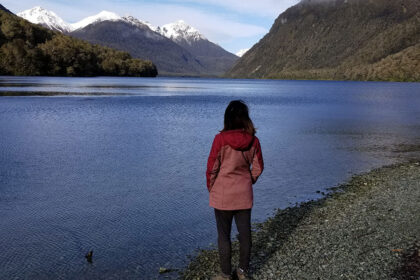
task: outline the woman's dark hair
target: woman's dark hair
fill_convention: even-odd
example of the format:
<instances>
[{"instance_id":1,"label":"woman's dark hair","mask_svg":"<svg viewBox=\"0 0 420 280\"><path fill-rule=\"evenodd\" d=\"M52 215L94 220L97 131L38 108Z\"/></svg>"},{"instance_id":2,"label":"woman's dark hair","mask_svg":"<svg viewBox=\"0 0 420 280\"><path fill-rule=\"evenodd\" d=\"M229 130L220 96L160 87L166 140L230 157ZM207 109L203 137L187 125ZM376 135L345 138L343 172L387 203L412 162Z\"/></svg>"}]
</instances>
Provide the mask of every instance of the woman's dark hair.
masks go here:
<instances>
[{"instance_id":1,"label":"woman's dark hair","mask_svg":"<svg viewBox=\"0 0 420 280\"><path fill-rule=\"evenodd\" d=\"M252 121L249 116L248 107L242 100L234 100L229 103L226 109L224 117L224 127L222 131L226 131L230 130L241 129L245 130L248 134L255 135L256 131Z\"/></svg>"}]
</instances>

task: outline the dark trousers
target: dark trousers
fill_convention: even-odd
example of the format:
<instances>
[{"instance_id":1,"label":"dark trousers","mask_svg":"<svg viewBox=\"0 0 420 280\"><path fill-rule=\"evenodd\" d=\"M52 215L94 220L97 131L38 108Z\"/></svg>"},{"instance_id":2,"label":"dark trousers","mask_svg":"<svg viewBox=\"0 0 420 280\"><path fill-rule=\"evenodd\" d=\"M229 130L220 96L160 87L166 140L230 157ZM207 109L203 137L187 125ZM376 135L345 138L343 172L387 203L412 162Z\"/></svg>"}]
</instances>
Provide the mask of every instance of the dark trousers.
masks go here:
<instances>
[{"instance_id":1,"label":"dark trousers","mask_svg":"<svg viewBox=\"0 0 420 280\"><path fill-rule=\"evenodd\" d=\"M235 223L239 233L240 253L240 258L239 267L244 270L248 270L249 266L251 247L251 209L230 211L226 210L221 210L215 209L215 214L218 233L218 246L221 269L224 274L231 274L231 230L233 217L235 219Z\"/></svg>"}]
</instances>

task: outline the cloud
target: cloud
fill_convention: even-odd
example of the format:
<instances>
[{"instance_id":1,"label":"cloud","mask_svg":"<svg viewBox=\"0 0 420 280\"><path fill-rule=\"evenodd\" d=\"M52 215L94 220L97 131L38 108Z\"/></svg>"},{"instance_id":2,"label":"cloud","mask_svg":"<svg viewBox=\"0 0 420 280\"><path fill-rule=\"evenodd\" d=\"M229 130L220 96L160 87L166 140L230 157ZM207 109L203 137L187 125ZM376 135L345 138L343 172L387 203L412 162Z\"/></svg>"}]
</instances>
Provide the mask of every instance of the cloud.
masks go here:
<instances>
[{"instance_id":1,"label":"cloud","mask_svg":"<svg viewBox=\"0 0 420 280\"><path fill-rule=\"evenodd\" d=\"M237 56L242 57L248 50L249 52L249 48L245 48L247 49L241 49L237 52L236 53Z\"/></svg>"},{"instance_id":2,"label":"cloud","mask_svg":"<svg viewBox=\"0 0 420 280\"><path fill-rule=\"evenodd\" d=\"M78 21L74 17L82 18L105 9L113 10L124 10L133 13L141 12L145 9L150 13L159 14L162 8L166 10L175 8L172 14L176 14L180 11L190 9L191 12L200 11L200 14L226 14L233 18L243 18L246 13L250 20L257 17L269 17L272 21L282 12L289 7L299 2L299 0L203 0L158 0L154 1L138 0L112 0L92 1L74 0L70 1L62 0L55 1L49 0L3 0L4 5L11 8L15 12L19 12L36 6L40 6L54 11L68 21Z\"/></svg>"},{"instance_id":3,"label":"cloud","mask_svg":"<svg viewBox=\"0 0 420 280\"><path fill-rule=\"evenodd\" d=\"M16 13L36 6L40 6L53 11L67 22L73 23L104 10L112 11L121 15L131 15L142 20L146 20L156 26L182 19L196 28L210 40L219 44L232 51L250 47L266 34L277 16L288 7L300 1L298 0L183 0L156 0L152 1L140 0L104 0L100 1L68 0L3 0L2 4Z\"/></svg>"},{"instance_id":4,"label":"cloud","mask_svg":"<svg viewBox=\"0 0 420 280\"><path fill-rule=\"evenodd\" d=\"M208 13L192 8L168 5L154 6L143 6L141 11L133 12L136 17L146 20L156 25L160 25L182 19L199 30L202 33L211 40L216 42L220 42L224 40L229 40L233 38L239 38L257 36L261 36L268 32L267 28L258 25L242 22L228 17L222 14L214 14ZM158 9L159 13L153 12Z\"/></svg>"},{"instance_id":5,"label":"cloud","mask_svg":"<svg viewBox=\"0 0 420 280\"><path fill-rule=\"evenodd\" d=\"M181 1L177 0L170 0L170 2L177 3L183 2L194 3L202 5L204 4L209 5L216 6L234 11L238 13L245 13L254 15L276 17L282 12L291 6L296 4L301 0L185 0Z\"/></svg>"},{"instance_id":6,"label":"cloud","mask_svg":"<svg viewBox=\"0 0 420 280\"><path fill-rule=\"evenodd\" d=\"M107 10L115 12L121 15L132 15L142 20L146 20L155 25L161 25L181 19L195 27L209 39L212 41L220 43L238 38L261 36L268 32L267 28L259 25L243 22L236 17L232 17L229 13L222 11L218 13L204 11L194 6L189 6L177 4L173 1L169 4L137 3L133 1L115 1L107 0L98 2L74 0L72 2L66 1L49 1L43 0L35 1L21 0L19 4L14 1L14 8L19 7L20 11L31 8L36 4L53 11L67 22L73 23L78 21L87 16L93 15L103 10ZM209 0L213 2L219 0ZM27 6L23 7L25 2Z\"/></svg>"}]
</instances>

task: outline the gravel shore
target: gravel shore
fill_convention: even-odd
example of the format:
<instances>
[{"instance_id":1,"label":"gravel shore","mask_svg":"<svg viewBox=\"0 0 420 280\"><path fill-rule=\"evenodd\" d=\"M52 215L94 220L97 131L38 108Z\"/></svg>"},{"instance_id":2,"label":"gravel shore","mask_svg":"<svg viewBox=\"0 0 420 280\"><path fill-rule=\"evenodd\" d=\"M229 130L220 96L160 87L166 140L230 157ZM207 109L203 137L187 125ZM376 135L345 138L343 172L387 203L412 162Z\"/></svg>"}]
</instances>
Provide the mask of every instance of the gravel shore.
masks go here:
<instances>
[{"instance_id":1,"label":"gravel shore","mask_svg":"<svg viewBox=\"0 0 420 280\"><path fill-rule=\"evenodd\" d=\"M275 215L263 223L256 225L253 231L253 250L251 260L251 279L420 279L420 161L412 161L407 163L384 167L353 177L346 183L334 188L322 199L303 203L298 206L277 211ZM201 251L181 274L181 279L208 279L219 271L219 267L217 249ZM236 240L233 245L233 264L238 264L238 245Z\"/></svg>"}]
</instances>

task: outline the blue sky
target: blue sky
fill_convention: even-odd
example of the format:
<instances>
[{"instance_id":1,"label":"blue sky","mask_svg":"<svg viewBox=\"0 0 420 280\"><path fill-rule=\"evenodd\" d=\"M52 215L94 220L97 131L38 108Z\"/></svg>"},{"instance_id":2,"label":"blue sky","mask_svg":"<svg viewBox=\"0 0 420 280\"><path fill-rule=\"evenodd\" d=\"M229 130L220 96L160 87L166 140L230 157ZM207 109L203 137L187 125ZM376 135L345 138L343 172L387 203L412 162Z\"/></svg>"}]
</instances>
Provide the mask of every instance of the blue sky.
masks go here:
<instances>
[{"instance_id":1,"label":"blue sky","mask_svg":"<svg viewBox=\"0 0 420 280\"><path fill-rule=\"evenodd\" d=\"M235 53L241 49L249 48L256 43L267 33L277 16L289 7L299 2L299 0L148 0L103 0L99 1L65 0L2 0L1 4L15 13L37 6L53 11L67 22L74 23L85 17L96 14L103 10L111 11L121 15L131 15L139 19L148 21L156 26L182 19L196 28L210 40L220 45L229 51Z\"/></svg>"}]
</instances>

